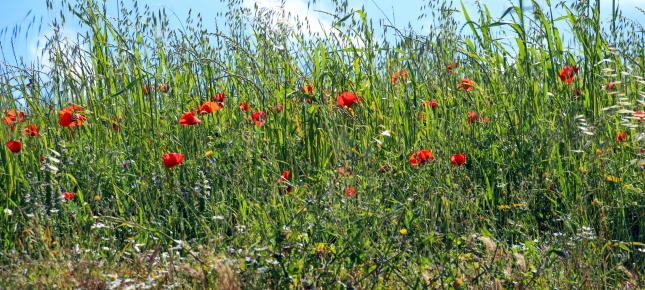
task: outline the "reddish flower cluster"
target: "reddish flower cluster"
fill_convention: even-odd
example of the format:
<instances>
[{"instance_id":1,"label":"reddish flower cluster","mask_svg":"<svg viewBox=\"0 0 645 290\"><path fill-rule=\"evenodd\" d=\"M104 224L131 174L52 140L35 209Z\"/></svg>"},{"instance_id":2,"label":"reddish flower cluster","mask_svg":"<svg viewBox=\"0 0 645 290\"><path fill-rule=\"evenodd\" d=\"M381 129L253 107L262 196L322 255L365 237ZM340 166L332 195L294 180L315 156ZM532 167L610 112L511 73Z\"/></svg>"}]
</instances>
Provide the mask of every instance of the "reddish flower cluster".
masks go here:
<instances>
[{"instance_id":1,"label":"reddish flower cluster","mask_svg":"<svg viewBox=\"0 0 645 290\"><path fill-rule=\"evenodd\" d=\"M289 180L290 176L291 175L289 170L284 170L286 171L283 171L279 179L278 178L278 182L284 182Z\"/></svg>"},{"instance_id":2,"label":"reddish flower cluster","mask_svg":"<svg viewBox=\"0 0 645 290\"><path fill-rule=\"evenodd\" d=\"M431 151L427 149L423 149L413 153L409 157L409 162L412 167L415 167L426 164L435 159ZM451 164L454 166L462 166L466 161L466 155L462 153L457 154L453 154L450 159ZM383 166L378 170L382 173L386 171Z\"/></svg>"},{"instance_id":3,"label":"reddish flower cluster","mask_svg":"<svg viewBox=\"0 0 645 290\"><path fill-rule=\"evenodd\" d=\"M169 86L167 84L163 83L164 84L157 85L155 86L155 90L156 90L163 93L167 93L169 90Z\"/></svg>"},{"instance_id":4,"label":"reddish flower cluster","mask_svg":"<svg viewBox=\"0 0 645 290\"><path fill-rule=\"evenodd\" d=\"M220 108L224 106L225 96L226 95L222 92L219 93L218 93L214 96L213 97L213 101L217 103L220 107Z\"/></svg>"},{"instance_id":5,"label":"reddish flower cluster","mask_svg":"<svg viewBox=\"0 0 645 290\"><path fill-rule=\"evenodd\" d=\"M457 85L457 89L463 89L467 91L469 91L473 90L473 89L476 84L475 82L467 78L462 78L460 83Z\"/></svg>"},{"instance_id":6,"label":"reddish flower cluster","mask_svg":"<svg viewBox=\"0 0 645 290\"><path fill-rule=\"evenodd\" d=\"M265 124L266 120L266 113L263 111L257 111L252 114L251 119L257 126L262 126Z\"/></svg>"},{"instance_id":7,"label":"reddish flower cluster","mask_svg":"<svg viewBox=\"0 0 645 290\"><path fill-rule=\"evenodd\" d=\"M82 107L77 105L72 105L62 109L59 113L59 125L66 127L71 127L80 126L84 124L87 120L85 116L80 114L86 110Z\"/></svg>"},{"instance_id":8,"label":"reddish flower cluster","mask_svg":"<svg viewBox=\"0 0 645 290\"><path fill-rule=\"evenodd\" d=\"M464 154L455 154L451 156L451 164L454 166L459 166L463 165L466 161L466 155Z\"/></svg>"},{"instance_id":9,"label":"reddish flower cluster","mask_svg":"<svg viewBox=\"0 0 645 290\"><path fill-rule=\"evenodd\" d=\"M309 95L313 94L313 86L310 84L306 84L303 89L303 90L305 94L309 94Z\"/></svg>"},{"instance_id":10,"label":"reddish flower cluster","mask_svg":"<svg viewBox=\"0 0 645 290\"><path fill-rule=\"evenodd\" d=\"M560 80L568 84L573 83L576 74L578 73L579 69L575 66L573 66L567 65L560 70L559 74Z\"/></svg>"},{"instance_id":11,"label":"reddish flower cluster","mask_svg":"<svg viewBox=\"0 0 645 290\"><path fill-rule=\"evenodd\" d=\"M153 86L155 90L162 93L168 93L170 88L168 84L164 83ZM144 95L148 95L151 93L152 89L150 85L144 84L142 86L142 90Z\"/></svg>"},{"instance_id":12,"label":"reddish flower cluster","mask_svg":"<svg viewBox=\"0 0 645 290\"><path fill-rule=\"evenodd\" d=\"M475 112L471 111L472 112L468 112L468 123L471 124L480 121L484 123L489 123L490 119L489 117L483 117L482 119L482 116Z\"/></svg>"},{"instance_id":13,"label":"reddish flower cluster","mask_svg":"<svg viewBox=\"0 0 645 290\"><path fill-rule=\"evenodd\" d=\"M6 145L9 150L14 153L19 153L22 149L23 146L21 141L17 140L10 140Z\"/></svg>"},{"instance_id":14,"label":"reddish flower cluster","mask_svg":"<svg viewBox=\"0 0 645 290\"><path fill-rule=\"evenodd\" d=\"M615 138L617 142L623 142L627 140L628 136L626 133L627 132L622 131L620 132L616 135L616 138Z\"/></svg>"},{"instance_id":15,"label":"reddish flower cluster","mask_svg":"<svg viewBox=\"0 0 645 290\"><path fill-rule=\"evenodd\" d=\"M391 83L395 85L397 84L399 77L400 77L405 80L408 76L408 73L406 69L404 68L399 71L396 71L392 73L391 78Z\"/></svg>"},{"instance_id":16,"label":"reddish flower cluster","mask_svg":"<svg viewBox=\"0 0 645 290\"><path fill-rule=\"evenodd\" d=\"M459 66L458 63L452 63L447 65L448 74L452 75L452 71L453 69L458 67Z\"/></svg>"},{"instance_id":17,"label":"reddish flower cluster","mask_svg":"<svg viewBox=\"0 0 645 290\"><path fill-rule=\"evenodd\" d=\"M285 190L288 193L292 191L292 188L290 184L289 183L290 176L291 174L289 170L284 170L278 180L278 183L287 183Z\"/></svg>"},{"instance_id":18,"label":"reddish flower cluster","mask_svg":"<svg viewBox=\"0 0 645 290\"><path fill-rule=\"evenodd\" d=\"M249 108L247 104L244 102L240 102L239 106L240 110L245 111L243 112L248 112Z\"/></svg>"},{"instance_id":19,"label":"reddish flower cluster","mask_svg":"<svg viewBox=\"0 0 645 290\"><path fill-rule=\"evenodd\" d=\"M354 104L359 102L360 100L355 93L351 92L344 92L337 96L337 103L339 107L346 107L351 109Z\"/></svg>"},{"instance_id":20,"label":"reddish flower cluster","mask_svg":"<svg viewBox=\"0 0 645 290\"><path fill-rule=\"evenodd\" d=\"M178 165L182 164L184 160L184 155L180 153L167 153L162 156L164 166L169 169Z\"/></svg>"},{"instance_id":21,"label":"reddish flower cluster","mask_svg":"<svg viewBox=\"0 0 645 290\"><path fill-rule=\"evenodd\" d=\"M349 186L345 189L345 193L346 197L355 197L357 194L357 190L353 186Z\"/></svg>"},{"instance_id":22,"label":"reddish flower cluster","mask_svg":"<svg viewBox=\"0 0 645 290\"><path fill-rule=\"evenodd\" d=\"M209 114L217 111L224 106L220 104L222 103L218 103L211 101L207 101L201 105L197 110L197 111L200 115Z\"/></svg>"},{"instance_id":23,"label":"reddish flower cluster","mask_svg":"<svg viewBox=\"0 0 645 290\"><path fill-rule=\"evenodd\" d=\"M11 109L7 111L7 112L3 118L3 120L4 124L10 126L11 130L15 130L15 124L17 123L21 123L25 121L25 116L24 112L20 111L16 112L15 110Z\"/></svg>"},{"instance_id":24,"label":"reddish flower cluster","mask_svg":"<svg viewBox=\"0 0 645 290\"><path fill-rule=\"evenodd\" d=\"M31 124L23 128L23 134L24 136L28 136L35 137L39 135L39 131L38 126L34 124Z\"/></svg>"},{"instance_id":25,"label":"reddish flower cluster","mask_svg":"<svg viewBox=\"0 0 645 290\"><path fill-rule=\"evenodd\" d=\"M352 170L347 168L343 166L337 169L337 173L342 176L351 176L352 174Z\"/></svg>"},{"instance_id":26,"label":"reddish flower cluster","mask_svg":"<svg viewBox=\"0 0 645 290\"><path fill-rule=\"evenodd\" d=\"M202 121L195 116L194 112L190 111L191 112L187 112L182 115L179 120L179 123L184 126L196 125L197 124L202 123Z\"/></svg>"},{"instance_id":27,"label":"reddish flower cluster","mask_svg":"<svg viewBox=\"0 0 645 290\"><path fill-rule=\"evenodd\" d=\"M427 149L423 149L414 153L409 156L409 161L411 166L418 166L423 165L433 160L435 160L431 151Z\"/></svg>"},{"instance_id":28,"label":"reddish flower cluster","mask_svg":"<svg viewBox=\"0 0 645 290\"><path fill-rule=\"evenodd\" d=\"M431 107L433 109L435 109L436 108L438 104L436 100L435 99L431 99L433 100L427 101L427 100L423 102L424 106Z\"/></svg>"},{"instance_id":29,"label":"reddish flower cluster","mask_svg":"<svg viewBox=\"0 0 645 290\"><path fill-rule=\"evenodd\" d=\"M75 193L73 192L64 192L63 194L63 198L67 201L73 200L75 196Z\"/></svg>"},{"instance_id":30,"label":"reddish flower cluster","mask_svg":"<svg viewBox=\"0 0 645 290\"><path fill-rule=\"evenodd\" d=\"M116 115L112 115L111 119L112 121L112 129L113 131L118 132L120 131L120 125L121 121Z\"/></svg>"}]
</instances>

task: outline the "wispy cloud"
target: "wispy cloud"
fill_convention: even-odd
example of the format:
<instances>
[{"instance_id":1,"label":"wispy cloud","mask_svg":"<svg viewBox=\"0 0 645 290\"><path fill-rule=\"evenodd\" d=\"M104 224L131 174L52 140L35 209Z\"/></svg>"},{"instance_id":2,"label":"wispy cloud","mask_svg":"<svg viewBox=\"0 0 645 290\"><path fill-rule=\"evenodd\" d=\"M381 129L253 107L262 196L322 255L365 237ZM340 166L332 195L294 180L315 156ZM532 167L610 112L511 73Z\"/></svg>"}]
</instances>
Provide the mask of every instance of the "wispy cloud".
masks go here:
<instances>
[{"instance_id":1,"label":"wispy cloud","mask_svg":"<svg viewBox=\"0 0 645 290\"><path fill-rule=\"evenodd\" d=\"M84 73L83 67L88 68L92 65L86 54L88 50L87 44L77 42L78 32L72 28L67 27L56 30L52 28L36 37L31 41L28 47L29 53L32 61L39 66L43 72L48 73L55 66L52 60L53 54L57 49L59 53L58 57L64 60L65 65L69 68L73 75L79 76ZM58 40L54 42L56 48L47 45L55 36Z\"/></svg>"},{"instance_id":2,"label":"wispy cloud","mask_svg":"<svg viewBox=\"0 0 645 290\"><path fill-rule=\"evenodd\" d=\"M273 25L281 24L287 24L289 28L294 30L298 29L298 24L309 24L307 30L301 27L302 31L316 34L341 37L340 31L333 27L333 18L315 10L322 11L331 10L322 4L318 3L311 6L304 0L291 0L282 2L278 0L244 0L243 7L253 10L257 7L258 11L262 11L275 13L278 18L274 20ZM357 47L363 47L363 42L357 37L351 37L349 40Z\"/></svg>"}]
</instances>

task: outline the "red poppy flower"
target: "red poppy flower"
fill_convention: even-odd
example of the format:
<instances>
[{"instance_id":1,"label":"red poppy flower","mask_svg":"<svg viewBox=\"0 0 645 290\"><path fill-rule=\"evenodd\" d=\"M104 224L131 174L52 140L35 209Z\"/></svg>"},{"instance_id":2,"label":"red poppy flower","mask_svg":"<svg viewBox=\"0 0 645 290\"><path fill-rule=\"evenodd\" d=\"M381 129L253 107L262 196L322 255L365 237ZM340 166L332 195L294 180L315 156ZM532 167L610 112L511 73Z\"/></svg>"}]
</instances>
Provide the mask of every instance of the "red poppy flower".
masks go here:
<instances>
[{"instance_id":1,"label":"red poppy flower","mask_svg":"<svg viewBox=\"0 0 645 290\"><path fill-rule=\"evenodd\" d=\"M45 156L41 155L39 158L40 163L41 162L44 162L45 160Z\"/></svg>"},{"instance_id":2,"label":"red poppy flower","mask_svg":"<svg viewBox=\"0 0 645 290\"><path fill-rule=\"evenodd\" d=\"M458 84L457 89L464 89L467 91L471 91L475 87L473 86L477 84L473 81L467 78L462 78L461 81L462 82Z\"/></svg>"},{"instance_id":3,"label":"red poppy flower","mask_svg":"<svg viewBox=\"0 0 645 290\"><path fill-rule=\"evenodd\" d=\"M347 107L351 109L352 105L360 101L360 100L356 95L355 93L351 92L342 92L337 98L337 103L339 107Z\"/></svg>"},{"instance_id":4,"label":"red poppy flower","mask_svg":"<svg viewBox=\"0 0 645 290\"><path fill-rule=\"evenodd\" d=\"M627 140L628 135L623 131L622 131L618 133L615 139L616 139L617 142L623 142Z\"/></svg>"},{"instance_id":5,"label":"red poppy flower","mask_svg":"<svg viewBox=\"0 0 645 290\"><path fill-rule=\"evenodd\" d=\"M15 153L19 153L22 149L22 142L20 141L10 140L6 145L11 152Z\"/></svg>"},{"instance_id":6,"label":"red poppy flower","mask_svg":"<svg viewBox=\"0 0 645 290\"><path fill-rule=\"evenodd\" d=\"M34 137L39 135L39 130L36 124L30 124L23 129L23 135L27 136L31 136Z\"/></svg>"},{"instance_id":7,"label":"red poppy flower","mask_svg":"<svg viewBox=\"0 0 645 290\"><path fill-rule=\"evenodd\" d=\"M566 65L568 66L563 67L561 71L559 72L559 76L561 80L562 81L569 84L572 83L575 77L579 70L576 66L572 66Z\"/></svg>"},{"instance_id":8,"label":"red poppy flower","mask_svg":"<svg viewBox=\"0 0 645 290\"><path fill-rule=\"evenodd\" d=\"M256 111L258 112L254 112L251 117L252 121L258 126L262 126L265 124L266 118L266 113L262 111Z\"/></svg>"},{"instance_id":9,"label":"red poppy flower","mask_svg":"<svg viewBox=\"0 0 645 290\"><path fill-rule=\"evenodd\" d=\"M452 74L453 67L454 68L458 67L458 64L456 63L452 63L447 65L448 74Z\"/></svg>"},{"instance_id":10,"label":"red poppy flower","mask_svg":"<svg viewBox=\"0 0 645 290\"><path fill-rule=\"evenodd\" d=\"M438 104L436 100L434 99L433 99L429 101L424 101L424 105L427 106L432 107L430 108L434 109L436 108Z\"/></svg>"},{"instance_id":11,"label":"red poppy flower","mask_svg":"<svg viewBox=\"0 0 645 290\"><path fill-rule=\"evenodd\" d=\"M489 117L484 117L483 120L484 123L489 123L490 119Z\"/></svg>"},{"instance_id":12,"label":"red poppy flower","mask_svg":"<svg viewBox=\"0 0 645 290\"><path fill-rule=\"evenodd\" d=\"M410 155L409 160L411 166L417 166L422 165L431 161L434 159L433 155L431 151L427 149L422 149Z\"/></svg>"},{"instance_id":13,"label":"red poppy flower","mask_svg":"<svg viewBox=\"0 0 645 290\"><path fill-rule=\"evenodd\" d=\"M198 124L202 122L201 120L196 117L195 118L194 112L190 111L185 113L180 117L179 122L181 125L186 126Z\"/></svg>"},{"instance_id":14,"label":"red poppy flower","mask_svg":"<svg viewBox=\"0 0 645 290\"><path fill-rule=\"evenodd\" d=\"M469 112L468 113L468 123L471 124L477 121L479 118L478 114L475 112L471 112L473 111Z\"/></svg>"},{"instance_id":15,"label":"red poppy flower","mask_svg":"<svg viewBox=\"0 0 645 290\"><path fill-rule=\"evenodd\" d=\"M345 193L346 197L355 197L357 193L356 189L352 186L350 186L346 188Z\"/></svg>"},{"instance_id":16,"label":"red poppy flower","mask_svg":"<svg viewBox=\"0 0 645 290\"><path fill-rule=\"evenodd\" d=\"M20 123L25 121L25 117L24 112L20 111L19 110L17 114L16 111L12 109L11 109L9 110L8 110L4 118L3 117L3 122L7 125L12 125L16 123Z\"/></svg>"},{"instance_id":17,"label":"red poppy flower","mask_svg":"<svg viewBox=\"0 0 645 290\"><path fill-rule=\"evenodd\" d=\"M289 180L290 176L290 171L288 170L284 170L286 171L283 171L279 179L278 178L278 183L286 182ZM292 191L292 187L291 185L287 183L285 189L286 192L288 193Z\"/></svg>"},{"instance_id":18,"label":"red poppy flower","mask_svg":"<svg viewBox=\"0 0 645 290\"><path fill-rule=\"evenodd\" d=\"M86 117L79 113L85 111L84 108L76 105L72 105L62 109L59 113L59 124L64 127L70 127L79 126L83 125L86 121Z\"/></svg>"},{"instance_id":19,"label":"red poppy flower","mask_svg":"<svg viewBox=\"0 0 645 290\"><path fill-rule=\"evenodd\" d=\"M244 102L241 102L239 105L240 110L245 111L243 112L247 112L249 109L248 105Z\"/></svg>"},{"instance_id":20,"label":"red poppy flower","mask_svg":"<svg viewBox=\"0 0 645 290\"><path fill-rule=\"evenodd\" d=\"M614 83L610 81L607 86L608 91L611 92L613 91L615 85Z\"/></svg>"},{"instance_id":21,"label":"red poppy flower","mask_svg":"<svg viewBox=\"0 0 645 290\"><path fill-rule=\"evenodd\" d=\"M278 182L284 182L289 180L290 176L290 171L288 170L284 170L286 171L283 171L279 179L278 178Z\"/></svg>"},{"instance_id":22,"label":"red poppy flower","mask_svg":"<svg viewBox=\"0 0 645 290\"><path fill-rule=\"evenodd\" d=\"M466 161L466 157L465 154L455 154L451 156L451 164L454 166L459 166L463 165Z\"/></svg>"},{"instance_id":23,"label":"red poppy flower","mask_svg":"<svg viewBox=\"0 0 645 290\"><path fill-rule=\"evenodd\" d=\"M220 108L224 106L225 95L222 91L221 93L217 93L213 98L213 99L220 107Z\"/></svg>"},{"instance_id":24,"label":"red poppy flower","mask_svg":"<svg viewBox=\"0 0 645 290\"><path fill-rule=\"evenodd\" d=\"M71 192L64 192L63 194L63 198L67 201L69 201L73 199L74 199L75 195L75 193Z\"/></svg>"},{"instance_id":25,"label":"red poppy flower","mask_svg":"<svg viewBox=\"0 0 645 290\"><path fill-rule=\"evenodd\" d=\"M313 94L313 86L311 84L307 84L304 88L304 92L307 94Z\"/></svg>"},{"instance_id":26,"label":"red poppy flower","mask_svg":"<svg viewBox=\"0 0 645 290\"><path fill-rule=\"evenodd\" d=\"M168 154L163 154L162 159L163 157L163 163L165 167L169 169L178 165L182 164L184 160L184 155L180 153L166 153Z\"/></svg>"},{"instance_id":27,"label":"red poppy flower","mask_svg":"<svg viewBox=\"0 0 645 290\"><path fill-rule=\"evenodd\" d=\"M221 106L217 103L211 101L207 101L201 105L198 109L199 114L208 114L214 112L215 112L221 108Z\"/></svg>"}]
</instances>

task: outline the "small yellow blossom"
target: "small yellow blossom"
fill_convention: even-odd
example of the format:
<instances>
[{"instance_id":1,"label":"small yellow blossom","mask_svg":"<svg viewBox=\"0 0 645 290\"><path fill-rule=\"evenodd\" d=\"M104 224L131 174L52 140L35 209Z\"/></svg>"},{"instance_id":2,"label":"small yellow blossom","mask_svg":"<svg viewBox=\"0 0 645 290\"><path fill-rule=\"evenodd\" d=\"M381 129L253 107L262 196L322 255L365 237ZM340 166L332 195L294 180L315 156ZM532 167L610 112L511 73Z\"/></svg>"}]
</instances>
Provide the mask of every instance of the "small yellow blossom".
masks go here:
<instances>
[{"instance_id":1,"label":"small yellow blossom","mask_svg":"<svg viewBox=\"0 0 645 290\"><path fill-rule=\"evenodd\" d=\"M400 234L403 235L407 235L408 231L406 228L401 228L399 231Z\"/></svg>"}]
</instances>

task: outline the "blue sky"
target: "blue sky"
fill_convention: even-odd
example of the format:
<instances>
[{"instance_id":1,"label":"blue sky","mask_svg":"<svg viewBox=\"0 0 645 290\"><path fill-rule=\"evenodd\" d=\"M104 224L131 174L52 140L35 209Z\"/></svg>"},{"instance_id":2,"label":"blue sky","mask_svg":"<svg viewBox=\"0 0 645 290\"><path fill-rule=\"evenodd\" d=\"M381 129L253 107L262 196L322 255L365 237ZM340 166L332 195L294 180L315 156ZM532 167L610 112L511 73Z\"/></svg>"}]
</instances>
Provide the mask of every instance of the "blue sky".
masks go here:
<instances>
[{"instance_id":1,"label":"blue sky","mask_svg":"<svg viewBox=\"0 0 645 290\"><path fill-rule=\"evenodd\" d=\"M57 13L50 15L46 8L44 0L24 0L20 1L8 0L0 0L2 7L0 11L0 29L8 29L7 33L0 38L5 56L10 58L10 45L14 45L17 55L24 57L27 64L37 52L36 45L37 41L50 32L49 23ZM382 18L384 13L393 21L397 27L405 27L408 23L412 23L413 28L421 30L422 25L428 26L416 20L420 13L419 8L426 2L435 0L377 0L360 1L350 0L350 7L360 8L364 5L367 15L375 19ZM217 0L138 0L139 6L149 5L153 9L166 8L172 18L172 11L177 15L177 19L185 21L189 9L201 13L207 26L214 27L216 13L226 8ZM330 20L321 13L313 11L316 9L332 12L332 6L324 0L318 0L315 7L308 7L306 0L286 0L284 7L286 11L299 16L306 16L320 25L312 24L313 28L319 31L326 30L330 25ZM616 0L622 8L624 15L644 25L645 14L635 9L635 6L645 10L645 0ZM510 6L510 0L479 0L488 6L493 17L499 17L506 8ZM280 0L244 0L244 5L251 7L257 3L260 7L278 8ZM608 17L611 0L601 0L603 7L603 17ZM17 26L21 27L20 36L12 44L11 37L13 29ZM69 21L65 29L71 36L79 29ZM25 31L30 22L35 19L37 21L26 36ZM474 7L473 3L477 0L463 0L467 7ZM111 9L115 10L117 0L108 0ZM41 31L38 33L38 24L43 18ZM455 0L455 5L459 6L459 2ZM373 3L378 3L379 9ZM127 4L131 0L125 0ZM566 33L566 29L562 32Z\"/></svg>"}]
</instances>

